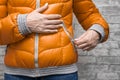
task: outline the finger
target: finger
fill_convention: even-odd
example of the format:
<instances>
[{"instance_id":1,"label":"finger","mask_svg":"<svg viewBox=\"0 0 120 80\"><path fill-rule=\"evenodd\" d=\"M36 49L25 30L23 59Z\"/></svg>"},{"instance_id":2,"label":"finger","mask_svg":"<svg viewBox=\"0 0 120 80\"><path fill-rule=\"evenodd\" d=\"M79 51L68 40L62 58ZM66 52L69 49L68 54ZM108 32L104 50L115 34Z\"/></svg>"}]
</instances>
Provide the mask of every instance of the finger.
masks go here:
<instances>
[{"instance_id":1,"label":"finger","mask_svg":"<svg viewBox=\"0 0 120 80\"><path fill-rule=\"evenodd\" d=\"M80 45L78 45L77 48L81 49L85 49L83 48L90 46L86 43Z\"/></svg>"},{"instance_id":2,"label":"finger","mask_svg":"<svg viewBox=\"0 0 120 80\"><path fill-rule=\"evenodd\" d=\"M87 43L86 34L84 32L84 34L80 36L80 37L75 39L74 41L75 43L81 45L79 44L86 43Z\"/></svg>"},{"instance_id":3,"label":"finger","mask_svg":"<svg viewBox=\"0 0 120 80\"><path fill-rule=\"evenodd\" d=\"M46 15L45 18L49 20L58 19L62 18L61 17L61 15L57 14L49 14L51 15Z\"/></svg>"},{"instance_id":4,"label":"finger","mask_svg":"<svg viewBox=\"0 0 120 80\"><path fill-rule=\"evenodd\" d=\"M35 10L37 12L41 12L45 11L48 7L48 3L45 4L45 5Z\"/></svg>"},{"instance_id":5,"label":"finger","mask_svg":"<svg viewBox=\"0 0 120 80\"><path fill-rule=\"evenodd\" d=\"M75 41L77 41L83 39L85 36L86 38L86 31L85 33L80 36L80 37L75 39Z\"/></svg>"},{"instance_id":6,"label":"finger","mask_svg":"<svg viewBox=\"0 0 120 80\"><path fill-rule=\"evenodd\" d=\"M57 25L49 25L44 28L49 29L56 29L61 28L61 26Z\"/></svg>"},{"instance_id":7,"label":"finger","mask_svg":"<svg viewBox=\"0 0 120 80\"><path fill-rule=\"evenodd\" d=\"M73 42L77 45L87 44L87 43L86 39L82 38L84 39L80 39Z\"/></svg>"},{"instance_id":8,"label":"finger","mask_svg":"<svg viewBox=\"0 0 120 80\"><path fill-rule=\"evenodd\" d=\"M89 51L90 49L90 47L86 47L81 50L85 51Z\"/></svg>"},{"instance_id":9,"label":"finger","mask_svg":"<svg viewBox=\"0 0 120 80\"><path fill-rule=\"evenodd\" d=\"M55 33L59 31L56 29L54 30L44 30L44 33Z\"/></svg>"},{"instance_id":10,"label":"finger","mask_svg":"<svg viewBox=\"0 0 120 80\"><path fill-rule=\"evenodd\" d=\"M95 46L93 46L89 47L91 46L83 48L83 51L89 51L95 48Z\"/></svg>"},{"instance_id":11,"label":"finger","mask_svg":"<svg viewBox=\"0 0 120 80\"><path fill-rule=\"evenodd\" d=\"M46 20L45 23L47 25L57 25L62 24L62 20Z\"/></svg>"},{"instance_id":12,"label":"finger","mask_svg":"<svg viewBox=\"0 0 120 80\"><path fill-rule=\"evenodd\" d=\"M92 44L94 45L90 45L82 49L85 50L89 51L93 49L98 45L96 44Z\"/></svg>"}]
</instances>

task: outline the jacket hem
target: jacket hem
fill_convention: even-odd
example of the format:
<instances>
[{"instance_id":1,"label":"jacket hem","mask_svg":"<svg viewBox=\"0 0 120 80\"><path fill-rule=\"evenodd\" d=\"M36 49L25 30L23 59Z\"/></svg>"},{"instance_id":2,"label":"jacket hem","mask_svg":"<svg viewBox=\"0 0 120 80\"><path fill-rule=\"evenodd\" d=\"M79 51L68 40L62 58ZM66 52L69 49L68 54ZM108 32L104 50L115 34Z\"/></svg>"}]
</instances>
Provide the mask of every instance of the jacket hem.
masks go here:
<instances>
[{"instance_id":1,"label":"jacket hem","mask_svg":"<svg viewBox=\"0 0 120 80\"><path fill-rule=\"evenodd\" d=\"M55 67L57 66L53 67L43 68L27 69L21 68L16 68L5 66L5 71L4 72L8 74L17 75L27 76L32 77L38 77L51 75L62 74L67 74L75 72L79 71L78 70L76 63L75 64L62 66L59 66Z\"/></svg>"}]
</instances>

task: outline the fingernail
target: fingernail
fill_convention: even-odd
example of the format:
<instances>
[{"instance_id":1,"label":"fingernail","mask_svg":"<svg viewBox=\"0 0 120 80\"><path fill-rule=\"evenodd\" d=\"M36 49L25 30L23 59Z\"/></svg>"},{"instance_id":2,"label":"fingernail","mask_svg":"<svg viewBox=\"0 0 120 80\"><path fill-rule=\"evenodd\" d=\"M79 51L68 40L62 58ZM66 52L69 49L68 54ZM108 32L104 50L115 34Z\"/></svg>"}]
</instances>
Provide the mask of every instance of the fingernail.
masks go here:
<instances>
[{"instance_id":1,"label":"fingernail","mask_svg":"<svg viewBox=\"0 0 120 80\"><path fill-rule=\"evenodd\" d=\"M59 20L63 23L65 21L61 20Z\"/></svg>"},{"instance_id":2,"label":"fingernail","mask_svg":"<svg viewBox=\"0 0 120 80\"><path fill-rule=\"evenodd\" d=\"M63 20L59 20L61 21L61 24L63 24Z\"/></svg>"},{"instance_id":3,"label":"fingernail","mask_svg":"<svg viewBox=\"0 0 120 80\"><path fill-rule=\"evenodd\" d=\"M59 17L62 17L60 14Z\"/></svg>"},{"instance_id":4,"label":"fingernail","mask_svg":"<svg viewBox=\"0 0 120 80\"><path fill-rule=\"evenodd\" d=\"M58 30L55 31L58 32Z\"/></svg>"},{"instance_id":5,"label":"fingernail","mask_svg":"<svg viewBox=\"0 0 120 80\"><path fill-rule=\"evenodd\" d=\"M45 6L48 6L48 3L45 3Z\"/></svg>"},{"instance_id":6,"label":"fingernail","mask_svg":"<svg viewBox=\"0 0 120 80\"><path fill-rule=\"evenodd\" d=\"M62 23L58 25L62 27L64 25Z\"/></svg>"},{"instance_id":7,"label":"fingernail","mask_svg":"<svg viewBox=\"0 0 120 80\"><path fill-rule=\"evenodd\" d=\"M74 39L76 41L79 39Z\"/></svg>"}]
</instances>

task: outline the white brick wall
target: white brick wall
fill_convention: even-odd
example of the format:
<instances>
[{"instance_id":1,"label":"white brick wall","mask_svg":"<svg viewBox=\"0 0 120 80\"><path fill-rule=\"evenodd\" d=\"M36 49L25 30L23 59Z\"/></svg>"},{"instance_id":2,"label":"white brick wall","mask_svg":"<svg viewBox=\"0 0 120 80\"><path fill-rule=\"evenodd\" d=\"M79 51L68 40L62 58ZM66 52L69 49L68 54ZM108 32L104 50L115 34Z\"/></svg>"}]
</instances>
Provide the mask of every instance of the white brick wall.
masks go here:
<instances>
[{"instance_id":1,"label":"white brick wall","mask_svg":"<svg viewBox=\"0 0 120 80\"><path fill-rule=\"evenodd\" d=\"M3 62L4 59L3 59L5 51L5 46L0 46L0 80L3 80L3 71L4 67Z\"/></svg>"},{"instance_id":2,"label":"white brick wall","mask_svg":"<svg viewBox=\"0 0 120 80\"><path fill-rule=\"evenodd\" d=\"M109 24L110 28L110 35L108 41L104 43L97 45L99 46L95 49L89 52L83 52L79 51L79 60L78 64L79 70L79 80L120 80L120 5L120 0L94 0L94 1L96 5L99 9L101 13L105 18ZM74 26L75 24L75 35L77 36L81 35L84 31L82 29L82 33L80 33L80 29L77 29L80 27L76 21L75 20Z\"/></svg>"},{"instance_id":3,"label":"white brick wall","mask_svg":"<svg viewBox=\"0 0 120 80\"><path fill-rule=\"evenodd\" d=\"M89 52L81 52L83 51L79 50L79 59L78 63L79 71L79 80L120 80L120 0L94 0L95 3L98 8L109 24L110 28L110 36L108 41L104 43L97 45L99 46L95 49ZM5 49L4 46L1 46L0 49L0 80L3 80L3 57ZM80 26L77 22L75 18L74 20L74 24L72 24L76 27L74 27L75 31L75 37L77 37L81 35L84 32Z\"/></svg>"}]
</instances>

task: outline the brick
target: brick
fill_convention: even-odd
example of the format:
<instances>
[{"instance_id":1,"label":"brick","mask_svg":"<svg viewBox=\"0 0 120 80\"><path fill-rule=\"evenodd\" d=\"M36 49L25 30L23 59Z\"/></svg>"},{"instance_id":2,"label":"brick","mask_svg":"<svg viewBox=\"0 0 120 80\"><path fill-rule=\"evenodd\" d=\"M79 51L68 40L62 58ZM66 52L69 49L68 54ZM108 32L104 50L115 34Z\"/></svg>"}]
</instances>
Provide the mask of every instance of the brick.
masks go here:
<instances>
[{"instance_id":1,"label":"brick","mask_svg":"<svg viewBox=\"0 0 120 80\"><path fill-rule=\"evenodd\" d=\"M0 45L0 48L6 48L6 45Z\"/></svg>"},{"instance_id":2,"label":"brick","mask_svg":"<svg viewBox=\"0 0 120 80\"><path fill-rule=\"evenodd\" d=\"M100 64L104 64L108 65L113 64L120 64L120 57L115 56L117 57L110 56L108 57L98 57L97 59L97 63Z\"/></svg>"},{"instance_id":3,"label":"brick","mask_svg":"<svg viewBox=\"0 0 120 80\"><path fill-rule=\"evenodd\" d=\"M0 64L0 71L3 71L4 67L4 64L2 64L4 63Z\"/></svg>"},{"instance_id":4,"label":"brick","mask_svg":"<svg viewBox=\"0 0 120 80\"><path fill-rule=\"evenodd\" d=\"M4 80L3 76L0 76L0 80Z\"/></svg>"},{"instance_id":5,"label":"brick","mask_svg":"<svg viewBox=\"0 0 120 80\"><path fill-rule=\"evenodd\" d=\"M96 58L93 56L79 56L78 59L79 57L78 62L79 63L85 64L92 63L96 63Z\"/></svg>"},{"instance_id":6,"label":"brick","mask_svg":"<svg viewBox=\"0 0 120 80\"><path fill-rule=\"evenodd\" d=\"M120 13L120 7L118 6L112 6L108 5L110 6L104 6L99 8L101 12L103 15L108 15L106 16L111 15L118 15L119 17Z\"/></svg>"},{"instance_id":7,"label":"brick","mask_svg":"<svg viewBox=\"0 0 120 80\"><path fill-rule=\"evenodd\" d=\"M79 77L80 80L81 80L81 78L84 80L95 80L96 73L90 72L79 71L78 73Z\"/></svg>"},{"instance_id":8,"label":"brick","mask_svg":"<svg viewBox=\"0 0 120 80\"><path fill-rule=\"evenodd\" d=\"M118 79L94 79L97 80L120 80Z\"/></svg>"},{"instance_id":9,"label":"brick","mask_svg":"<svg viewBox=\"0 0 120 80\"><path fill-rule=\"evenodd\" d=\"M120 3L120 0L109 0L109 4L112 5L116 5L117 7Z\"/></svg>"},{"instance_id":10,"label":"brick","mask_svg":"<svg viewBox=\"0 0 120 80\"><path fill-rule=\"evenodd\" d=\"M0 72L0 76L3 76L4 73L1 71Z\"/></svg>"},{"instance_id":11,"label":"brick","mask_svg":"<svg viewBox=\"0 0 120 80\"><path fill-rule=\"evenodd\" d=\"M0 56L0 64L3 64L4 58L4 56Z\"/></svg>"},{"instance_id":12,"label":"brick","mask_svg":"<svg viewBox=\"0 0 120 80\"><path fill-rule=\"evenodd\" d=\"M99 44L99 48L102 48L106 49L106 50L104 50L108 53L107 51L106 51L108 49L115 48L119 49L119 46L118 41L112 40L114 41L108 41L102 44ZM99 50L101 51L103 49ZM104 52L104 51L103 50L103 52Z\"/></svg>"},{"instance_id":13,"label":"brick","mask_svg":"<svg viewBox=\"0 0 120 80\"><path fill-rule=\"evenodd\" d=\"M88 79L84 78L79 77L80 80L86 80Z\"/></svg>"},{"instance_id":14,"label":"brick","mask_svg":"<svg viewBox=\"0 0 120 80\"><path fill-rule=\"evenodd\" d=\"M73 33L75 34L74 38L77 38L81 36L85 31L86 30L82 30L84 29L78 24L77 23L74 27L75 31L74 29L75 32Z\"/></svg>"},{"instance_id":15,"label":"brick","mask_svg":"<svg viewBox=\"0 0 120 80\"><path fill-rule=\"evenodd\" d=\"M0 71L0 80L5 80L3 79L4 75L3 71Z\"/></svg>"},{"instance_id":16,"label":"brick","mask_svg":"<svg viewBox=\"0 0 120 80\"><path fill-rule=\"evenodd\" d=\"M120 24L109 24L110 28L110 33L115 33L119 31L120 31Z\"/></svg>"},{"instance_id":17,"label":"brick","mask_svg":"<svg viewBox=\"0 0 120 80\"><path fill-rule=\"evenodd\" d=\"M119 19L120 21L120 16L116 15L112 15L110 16L108 15L103 17L107 20L108 23L117 23L115 24L119 23L118 24L120 23Z\"/></svg>"},{"instance_id":18,"label":"brick","mask_svg":"<svg viewBox=\"0 0 120 80\"><path fill-rule=\"evenodd\" d=\"M109 4L110 3L106 0L101 0L103 1L99 0L93 0L93 2L94 2L96 6L104 6Z\"/></svg>"},{"instance_id":19,"label":"brick","mask_svg":"<svg viewBox=\"0 0 120 80\"><path fill-rule=\"evenodd\" d=\"M120 39L120 31L114 33L110 33L110 39L114 41L118 41L119 43Z\"/></svg>"},{"instance_id":20,"label":"brick","mask_svg":"<svg viewBox=\"0 0 120 80\"><path fill-rule=\"evenodd\" d=\"M5 48L0 48L0 56L4 55L5 53Z\"/></svg>"},{"instance_id":21,"label":"brick","mask_svg":"<svg viewBox=\"0 0 120 80\"><path fill-rule=\"evenodd\" d=\"M119 49L120 47L120 41L118 43L119 45Z\"/></svg>"},{"instance_id":22,"label":"brick","mask_svg":"<svg viewBox=\"0 0 120 80\"><path fill-rule=\"evenodd\" d=\"M91 51L88 52L88 55L97 56L109 56L108 51L110 50L108 50L104 48L105 49L101 48L103 49L95 49Z\"/></svg>"},{"instance_id":23,"label":"brick","mask_svg":"<svg viewBox=\"0 0 120 80\"><path fill-rule=\"evenodd\" d=\"M73 25L79 24L77 19L74 13L73 15Z\"/></svg>"},{"instance_id":24,"label":"brick","mask_svg":"<svg viewBox=\"0 0 120 80\"><path fill-rule=\"evenodd\" d=\"M89 64L81 65L83 64L78 64L79 70L78 68L79 72L81 71L88 72L92 72L90 73L94 72L95 73L108 71L108 67L110 66L106 65L102 65L94 64Z\"/></svg>"},{"instance_id":25,"label":"brick","mask_svg":"<svg viewBox=\"0 0 120 80\"><path fill-rule=\"evenodd\" d=\"M100 80L98 79L103 80L118 80L119 79L119 75L117 73L109 72L101 72L97 74L97 79Z\"/></svg>"},{"instance_id":26,"label":"brick","mask_svg":"<svg viewBox=\"0 0 120 80\"><path fill-rule=\"evenodd\" d=\"M110 52L110 56L120 56L120 49L111 49Z\"/></svg>"},{"instance_id":27,"label":"brick","mask_svg":"<svg viewBox=\"0 0 120 80\"><path fill-rule=\"evenodd\" d=\"M5 54L6 46L4 45L2 46L0 46L0 56L4 55Z\"/></svg>"},{"instance_id":28,"label":"brick","mask_svg":"<svg viewBox=\"0 0 120 80\"><path fill-rule=\"evenodd\" d=\"M109 71L114 72L120 72L120 65L110 65Z\"/></svg>"},{"instance_id":29,"label":"brick","mask_svg":"<svg viewBox=\"0 0 120 80\"><path fill-rule=\"evenodd\" d=\"M82 49L77 49L79 57L80 56L87 56L88 54L88 52L86 51L80 50Z\"/></svg>"},{"instance_id":30,"label":"brick","mask_svg":"<svg viewBox=\"0 0 120 80\"><path fill-rule=\"evenodd\" d=\"M119 78L120 78L120 72L117 72L118 75L119 75ZM119 80L120 80L120 79Z\"/></svg>"}]
</instances>

